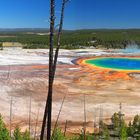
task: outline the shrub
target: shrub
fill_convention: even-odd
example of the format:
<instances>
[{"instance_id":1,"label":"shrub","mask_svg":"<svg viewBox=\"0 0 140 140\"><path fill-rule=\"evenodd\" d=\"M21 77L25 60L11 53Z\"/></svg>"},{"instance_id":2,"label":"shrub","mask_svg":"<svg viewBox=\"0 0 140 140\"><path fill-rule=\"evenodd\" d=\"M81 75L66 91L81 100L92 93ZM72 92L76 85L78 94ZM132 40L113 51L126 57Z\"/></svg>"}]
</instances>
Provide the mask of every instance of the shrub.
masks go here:
<instances>
[{"instance_id":1,"label":"shrub","mask_svg":"<svg viewBox=\"0 0 140 140\"><path fill-rule=\"evenodd\" d=\"M16 127L13 134L13 140L23 140L22 137L22 135L19 127L17 125Z\"/></svg>"},{"instance_id":2,"label":"shrub","mask_svg":"<svg viewBox=\"0 0 140 140\"><path fill-rule=\"evenodd\" d=\"M10 140L10 137L9 132L4 123L3 120L2 116L0 114L0 140Z\"/></svg>"}]
</instances>

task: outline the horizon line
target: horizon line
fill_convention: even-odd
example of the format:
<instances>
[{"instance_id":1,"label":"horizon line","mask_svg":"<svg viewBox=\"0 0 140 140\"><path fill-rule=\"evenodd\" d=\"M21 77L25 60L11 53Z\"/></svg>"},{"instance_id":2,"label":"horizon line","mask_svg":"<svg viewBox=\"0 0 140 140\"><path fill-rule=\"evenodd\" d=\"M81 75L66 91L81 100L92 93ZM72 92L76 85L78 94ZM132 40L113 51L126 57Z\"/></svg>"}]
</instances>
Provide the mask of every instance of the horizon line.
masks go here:
<instances>
[{"instance_id":1,"label":"horizon line","mask_svg":"<svg viewBox=\"0 0 140 140\"><path fill-rule=\"evenodd\" d=\"M84 28L70 29L65 28L62 30L71 31L85 30L140 30L140 26L139 28L133 28L129 27L131 28ZM30 29L35 30L36 29L49 30L49 28L45 27L47 28L43 27L21 27L11 28L13 27L9 28L11 27L6 28L2 28L4 27L0 28L0 30L14 30L18 29L16 30L20 29L18 30L22 29L20 30Z\"/></svg>"}]
</instances>

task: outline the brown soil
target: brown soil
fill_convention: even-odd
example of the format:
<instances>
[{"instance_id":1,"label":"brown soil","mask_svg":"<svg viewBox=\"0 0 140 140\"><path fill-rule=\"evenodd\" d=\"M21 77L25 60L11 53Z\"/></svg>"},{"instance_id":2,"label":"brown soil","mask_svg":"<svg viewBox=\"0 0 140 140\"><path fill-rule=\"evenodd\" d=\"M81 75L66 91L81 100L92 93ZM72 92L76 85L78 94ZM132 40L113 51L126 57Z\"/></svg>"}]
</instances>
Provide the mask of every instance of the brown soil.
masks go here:
<instances>
[{"instance_id":1,"label":"brown soil","mask_svg":"<svg viewBox=\"0 0 140 140\"><path fill-rule=\"evenodd\" d=\"M68 131L69 133L73 132L76 133L80 132L83 126L84 118L84 94L86 101L86 113L87 129L91 132L93 131L95 120L98 125L99 116L101 116L105 121L109 121L109 119L113 113L119 111L119 107L120 101L122 104L122 110L126 115L126 120L131 120L134 115L140 113L140 79L135 77L137 76L133 74L127 74L128 78L123 78L123 76L119 78L112 78L115 76L110 72L104 72L100 70L95 70L84 66L72 65L62 65L64 64L58 66L54 84L53 101L53 123L56 119L63 99L66 93L67 94L59 118L59 125L64 128L66 120L68 121ZM28 128L29 105L30 97L31 95L32 103L31 113L32 117L32 132L34 132L37 118L37 113L39 109L39 117L37 125L40 129L45 103L47 97L48 71L48 67L44 65L36 65L12 66L11 65L10 70L8 66L0 66L0 84L1 88L0 105L0 111L9 127L10 101L12 96L13 103L12 122L13 126L18 125L24 129ZM108 79L104 77L113 77ZM101 113L102 110L102 115L100 115Z\"/></svg>"}]
</instances>

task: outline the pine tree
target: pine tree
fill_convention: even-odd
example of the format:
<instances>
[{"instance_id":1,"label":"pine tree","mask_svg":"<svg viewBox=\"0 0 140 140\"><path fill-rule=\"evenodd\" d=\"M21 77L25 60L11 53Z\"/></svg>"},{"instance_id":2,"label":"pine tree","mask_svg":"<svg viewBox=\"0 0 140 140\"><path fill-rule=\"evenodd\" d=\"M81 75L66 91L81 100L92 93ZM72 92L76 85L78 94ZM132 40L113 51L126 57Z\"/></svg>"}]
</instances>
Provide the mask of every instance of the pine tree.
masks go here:
<instances>
[{"instance_id":1,"label":"pine tree","mask_svg":"<svg viewBox=\"0 0 140 140\"><path fill-rule=\"evenodd\" d=\"M126 122L122 122L121 124L120 133L120 139L123 140L127 140L128 137L127 132L127 127L125 123Z\"/></svg>"},{"instance_id":2,"label":"pine tree","mask_svg":"<svg viewBox=\"0 0 140 140\"><path fill-rule=\"evenodd\" d=\"M65 140L65 138L60 128L57 127L54 132L54 134L52 140Z\"/></svg>"},{"instance_id":3,"label":"pine tree","mask_svg":"<svg viewBox=\"0 0 140 140\"><path fill-rule=\"evenodd\" d=\"M133 126L135 133L138 133L140 124L140 116L138 115L137 114L134 118L133 122Z\"/></svg>"},{"instance_id":4,"label":"pine tree","mask_svg":"<svg viewBox=\"0 0 140 140\"><path fill-rule=\"evenodd\" d=\"M21 132L19 127L17 125L14 131L13 138L13 140L23 140Z\"/></svg>"},{"instance_id":5,"label":"pine tree","mask_svg":"<svg viewBox=\"0 0 140 140\"><path fill-rule=\"evenodd\" d=\"M23 135L23 140L30 140L30 135L29 131L26 130Z\"/></svg>"},{"instance_id":6,"label":"pine tree","mask_svg":"<svg viewBox=\"0 0 140 140\"><path fill-rule=\"evenodd\" d=\"M4 123L1 115L0 116L0 140L10 140L10 136L9 132L6 127Z\"/></svg>"},{"instance_id":7,"label":"pine tree","mask_svg":"<svg viewBox=\"0 0 140 140\"><path fill-rule=\"evenodd\" d=\"M117 129L119 126L120 121L119 118L118 113L114 113L111 119L115 129Z\"/></svg>"},{"instance_id":8,"label":"pine tree","mask_svg":"<svg viewBox=\"0 0 140 140\"><path fill-rule=\"evenodd\" d=\"M109 130L108 130L107 126L104 126L103 135L105 140L109 140L110 138Z\"/></svg>"},{"instance_id":9,"label":"pine tree","mask_svg":"<svg viewBox=\"0 0 140 140\"><path fill-rule=\"evenodd\" d=\"M134 132L134 128L132 124L131 125L131 121L130 120L127 131L128 136L132 137L133 136L135 131Z\"/></svg>"}]
</instances>

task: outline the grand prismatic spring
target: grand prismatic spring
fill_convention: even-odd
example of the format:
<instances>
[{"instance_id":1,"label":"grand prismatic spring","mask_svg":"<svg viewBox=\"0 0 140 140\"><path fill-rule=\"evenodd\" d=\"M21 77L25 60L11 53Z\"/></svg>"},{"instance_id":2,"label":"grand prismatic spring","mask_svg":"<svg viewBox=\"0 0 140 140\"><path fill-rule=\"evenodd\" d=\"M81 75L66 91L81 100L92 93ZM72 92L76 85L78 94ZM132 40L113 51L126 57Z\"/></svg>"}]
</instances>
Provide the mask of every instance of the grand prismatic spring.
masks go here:
<instances>
[{"instance_id":1,"label":"grand prismatic spring","mask_svg":"<svg viewBox=\"0 0 140 140\"><path fill-rule=\"evenodd\" d=\"M128 75L130 75L130 73L139 73L140 71L140 57L138 56L104 56L98 56L94 57L84 58L78 60L77 63L82 66L89 71L92 71L93 75L97 75L97 73L101 76L103 80L110 80L125 79L129 80L132 78Z\"/></svg>"},{"instance_id":2,"label":"grand prismatic spring","mask_svg":"<svg viewBox=\"0 0 140 140\"><path fill-rule=\"evenodd\" d=\"M85 64L88 64L93 66L96 67L107 69L119 71L140 71L140 58L132 58L130 57L126 58L120 57L116 58L110 57L105 57L101 58L97 58L85 60L84 61Z\"/></svg>"},{"instance_id":3,"label":"grand prismatic spring","mask_svg":"<svg viewBox=\"0 0 140 140\"><path fill-rule=\"evenodd\" d=\"M68 124L71 133L73 130L77 130L78 132L83 124L83 110L84 104L83 100L85 95L86 102L87 116L88 127L87 130L92 131L93 127L93 120L100 116L100 107L103 106L103 116L106 121L115 111L119 111L119 104L122 103L122 109L126 116L126 120L130 120L136 114L140 113L139 106L140 100L139 96L140 90L139 83L140 85L140 58L139 54L135 55L133 52L133 54L102 50L96 50L92 49L84 51L86 50L60 50L60 53L58 61L57 70L54 85L53 108L53 121L55 121L58 114L58 110L60 109L60 105L65 94L67 93L66 99L60 115L60 124L63 128L66 120L66 118L69 122ZM48 84L47 78L48 68L48 50L26 50L18 49L16 50L6 49L0 52L1 63L0 70L0 74L1 78L0 82L1 90L2 95L0 99L1 105L0 103L1 112L8 123L9 119L7 109L8 111L10 104L10 97L12 96L14 101L15 101L13 109L14 116L13 120L13 124L25 122L19 126L25 128L28 119L28 109L30 98L30 93L32 96L32 121L34 126L38 107L40 110L40 115L39 120L43 119L42 118L45 100L46 95L47 91L46 85ZM96 116L92 115L96 114Z\"/></svg>"}]
</instances>

